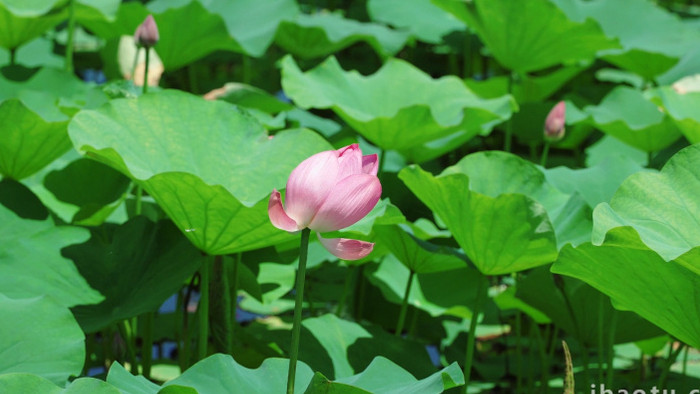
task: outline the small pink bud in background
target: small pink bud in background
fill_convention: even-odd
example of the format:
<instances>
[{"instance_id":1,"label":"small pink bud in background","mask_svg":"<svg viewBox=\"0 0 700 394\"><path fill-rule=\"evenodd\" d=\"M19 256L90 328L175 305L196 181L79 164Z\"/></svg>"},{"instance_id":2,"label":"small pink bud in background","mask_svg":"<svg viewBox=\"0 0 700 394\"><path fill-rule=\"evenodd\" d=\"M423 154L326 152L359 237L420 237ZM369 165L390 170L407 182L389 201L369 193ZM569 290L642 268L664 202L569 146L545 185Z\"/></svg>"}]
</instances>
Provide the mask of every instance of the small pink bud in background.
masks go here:
<instances>
[{"instance_id":1,"label":"small pink bud in background","mask_svg":"<svg viewBox=\"0 0 700 394\"><path fill-rule=\"evenodd\" d=\"M566 110L565 101L560 101L551 109L545 121L544 128L544 138L551 142L559 141L564 137L565 133Z\"/></svg>"},{"instance_id":2,"label":"small pink bud in background","mask_svg":"<svg viewBox=\"0 0 700 394\"><path fill-rule=\"evenodd\" d=\"M152 15L148 15L144 21L137 28L134 34L134 38L138 46L149 48L154 46L158 42L159 38L159 34L157 26L155 21Z\"/></svg>"},{"instance_id":3,"label":"small pink bud in background","mask_svg":"<svg viewBox=\"0 0 700 394\"><path fill-rule=\"evenodd\" d=\"M375 206L379 200L382 189L377 175L378 167L378 158L376 154L363 156L358 144L354 144L340 149L321 152L306 159L293 170L287 182L285 208L282 204L280 191L273 190L268 205L269 218L275 227L290 232L294 232L307 228L319 232L331 232L350 226L366 216ZM319 239L324 247L337 257L347 260L357 260L371 253L374 243L347 239L324 239L319 234Z\"/></svg>"}]
</instances>

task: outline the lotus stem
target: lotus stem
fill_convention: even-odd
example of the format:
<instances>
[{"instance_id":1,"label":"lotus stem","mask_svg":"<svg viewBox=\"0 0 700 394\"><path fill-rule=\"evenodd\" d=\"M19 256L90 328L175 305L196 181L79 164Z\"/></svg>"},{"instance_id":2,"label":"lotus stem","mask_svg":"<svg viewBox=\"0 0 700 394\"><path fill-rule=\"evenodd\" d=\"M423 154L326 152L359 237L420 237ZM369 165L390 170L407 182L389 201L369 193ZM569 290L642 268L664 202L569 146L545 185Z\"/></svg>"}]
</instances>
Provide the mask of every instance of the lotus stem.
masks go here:
<instances>
[{"instance_id":1,"label":"lotus stem","mask_svg":"<svg viewBox=\"0 0 700 394\"><path fill-rule=\"evenodd\" d=\"M513 132L512 127L513 127L512 116L506 121L506 131L504 145L504 151L511 152L512 146L512 136ZM507 92L509 95L512 94L514 81L513 72L508 73L507 86Z\"/></svg>"},{"instance_id":2,"label":"lotus stem","mask_svg":"<svg viewBox=\"0 0 700 394\"><path fill-rule=\"evenodd\" d=\"M403 330L405 322L406 314L408 307L408 301L410 292L415 274L416 271L410 270L410 272L405 290L401 308L399 316L395 333L395 336L400 336Z\"/></svg>"},{"instance_id":3,"label":"lotus stem","mask_svg":"<svg viewBox=\"0 0 700 394\"><path fill-rule=\"evenodd\" d=\"M350 266L349 268L350 272L345 277L343 292L342 291L341 297L336 307L336 316L340 317L342 313L345 306L350 289L353 276L352 272L356 269L355 266Z\"/></svg>"},{"instance_id":4,"label":"lotus stem","mask_svg":"<svg viewBox=\"0 0 700 394\"><path fill-rule=\"evenodd\" d=\"M550 147L550 143L549 141L545 141L541 157L540 164L542 167L546 168L547 158L548 160L548 155Z\"/></svg>"},{"instance_id":5,"label":"lotus stem","mask_svg":"<svg viewBox=\"0 0 700 394\"><path fill-rule=\"evenodd\" d=\"M141 316L143 324L143 340L141 352L142 354L142 375L147 379L151 379L151 373L153 341L154 312L147 312Z\"/></svg>"},{"instance_id":6,"label":"lotus stem","mask_svg":"<svg viewBox=\"0 0 700 394\"><path fill-rule=\"evenodd\" d=\"M76 0L69 0L68 7L68 35L66 47L65 62L65 68L69 73L73 73L74 69L73 63L74 41L74 36L76 20L75 13L75 4Z\"/></svg>"},{"instance_id":7,"label":"lotus stem","mask_svg":"<svg viewBox=\"0 0 700 394\"><path fill-rule=\"evenodd\" d=\"M118 328L120 335L126 344L127 358L130 364L130 370L132 374L138 374L138 366L137 361L135 356L135 352L132 340L132 332L130 327L126 320L121 320L118 324Z\"/></svg>"},{"instance_id":8,"label":"lotus stem","mask_svg":"<svg viewBox=\"0 0 700 394\"><path fill-rule=\"evenodd\" d=\"M301 232L301 241L295 293L295 306L292 333L292 337L287 385L287 394L294 394L294 387L299 346L300 339L301 321L303 302L305 275L308 251L308 247L310 234L310 229L306 228Z\"/></svg>"},{"instance_id":9,"label":"lotus stem","mask_svg":"<svg viewBox=\"0 0 700 394\"><path fill-rule=\"evenodd\" d=\"M615 339L615 335L618 316L617 310L613 309L612 314L610 318L609 337L608 342L608 354L606 378L606 384L609 388L612 386L614 379L614 370L613 365L615 353L614 349Z\"/></svg>"},{"instance_id":10,"label":"lotus stem","mask_svg":"<svg viewBox=\"0 0 700 394\"><path fill-rule=\"evenodd\" d=\"M657 387L665 387L667 378L670 371L671 367L685 346L685 345L679 342L678 348L674 350L673 347L674 341L672 340L669 344L669 350L666 363L658 381Z\"/></svg>"},{"instance_id":11,"label":"lotus stem","mask_svg":"<svg viewBox=\"0 0 700 394\"><path fill-rule=\"evenodd\" d=\"M147 46L144 48L145 52L145 64L144 73L143 90L143 94L146 94L148 91L148 85L149 87L148 78L149 74L150 52L150 47Z\"/></svg>"},{"instance_id":12,"label":"lotus stem","mask_svg":"<svg viewBox=\"0 0 700 394\"><path fill-rule=\"evenodd\" d=\"M466 356L464 366L464 378L465 380L463 392L467 394L470 380L474 354L476 333L476 328L478 321L482 299L485 293L484 284L484 278L480 278L477 288L476 297L472 312L467 340Z\"/></svg>"},{"instance_id":13,"label":"lotus stem","mask_svg":"<svg viewBox=\"0 0 700 394\"><path fill-rule=\"evenodd\" d=\"M522 347L521 343L522 327L522 315L520 311L516 311L515 325L516 355L516 393L520 393L522 388Z\"/></svg>"},{"instance_id":14,"label":"lotus stem","mask_svg":"<svg viewBox=\"0 0 700 394\"><path fill-rule=\"evenodd\" d=\"M209 318L209 284L210 278L209 271L210 269L209 258L204 258L200 270L200 297L197 310L199 319L198 348L198 359L201 360L206 358L208 350Z\"/></svg>"}]
</instances>

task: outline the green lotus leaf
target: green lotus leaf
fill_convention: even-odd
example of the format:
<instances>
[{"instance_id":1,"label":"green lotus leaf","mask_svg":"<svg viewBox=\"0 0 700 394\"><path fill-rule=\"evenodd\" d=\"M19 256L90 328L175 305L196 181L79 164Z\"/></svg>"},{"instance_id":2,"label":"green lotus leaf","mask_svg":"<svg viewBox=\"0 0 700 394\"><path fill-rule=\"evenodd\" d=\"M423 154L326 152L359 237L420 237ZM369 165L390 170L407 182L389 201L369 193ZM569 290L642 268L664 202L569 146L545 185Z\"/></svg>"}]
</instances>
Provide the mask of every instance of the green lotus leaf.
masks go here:
<instances>
[{"instance_id":1,"label":"green lotus leaf","mask_svg":"<svg viewBox=\"0 0 700 394\"><path fill-rule=\"evenodd\" d=\"M460 254L453 248L440 246L418 239L398 225L392 226L378 226L375 230L379 242L385 245L394 256L413 272L418 273L425 273L447 271L464 267L466 264L466 256Z\"/></svg>"},{"instance_id":2,"label":"green lotus leaf","mask_svg":"<svg viewBox=\"0 0 700 394\"><path fill-rule=\"evenodd\" d=\"M100 304L74 307L73 313L85 332L96 332L112 323L150 311L155 311L167 298L178 290L182 285L201 265L202 256L169 221L161 221L156 224L151 222L143 216L139 216L120 226L104 226L93 231L92 238L84 244L74 245L64 249L64 255L74 261L79 271L91 286L102 293L105 298Z\"/></svg>"},{"instance_id":3,"label":"green lotus leaf","mask_svg":"<svg viewBox=\"0 0 700 394\"><path fill-rule=\"evenodd\" d=\"M689 92L684 94L680 94L670 87L661 87L655 93L661 98L661 103L670 117L686 138L692 144L700 143L700 115L696 109L700 104L700 92Z\"/></svg>"},{"instance_id":4,"label":"green lotus leaf","mask_svg":"<svg viewBox=\"0 0 700 394\"><path fill-rule=\"evenodd\" d=\"M320 65L304 74L291 57L287 56L282 61L282 85L286 93L299 106L305 109L312 108L331 109L360 134L376 145L386 150L397 150L409 160L421 161L433 158L456 147L452 145L434 146L427 158L423 151L428 144L437 143L442 139L458 139L458 145L508 118L514 108L514 103L509 95L485 101L474 94L457 77L449 76L435 80L407 62L390 58L379 71L372 75L365 77L353 71L345 73L334 57L330 57Z\"/></svg>"},{"instance_id":5,"label":"green lotus leaf","mask_svg":"<svg viewBox=\"0 0 700 394\"><path fill-rule=\"evenodd\" d=\"M443 37L453 32L466 30L466 25L451 14L432 4L430 0L370 0L367 4L367 10L372 20L390 25L396 28L410 31L411 35L424 42L438 44L443 41Z\"/></svg>"},{"instance_id":6,"label":"green lotus leaf","mask_svg":"<svg viewBox=\"0 0 700 394\"><path fill-rule=\"evenodd\" d=\"M232 388L236 388L236 392L245 393L260 393L264 392L275 393L285 392L286 386L289 360L276 358L269 358L264 360L261 366L256 369L249 369L240 365L229 355L215 354L195 364L178 377L164 384L164 388L175 385L194 388L198 393L217 394L230 394ZM312 370L300 360L297 365L294 391L300 393L307 387L313 376Z\"/></svg>"},{"instance_id":7,"label":"green lotus leaf","mask_svg":"<svg viewBox=\"0 0 700 394\"><path fill-rule=\"evenodd\" d=\"M9 99L0 103L0 118L4 119L0 128L0 175L18 180L29 176L38 171L69 150L71 145L66 132L68 121L67 117L57 121L46 119L29 108L20 99Z\"/></svg>"},{"instance_id":8,"label":"green lotus leaf","mask_svg":"<svg viewBox=\"0 0 700 394\"><path fill-rule=\"evenodd\" d=\"M113 21L116 20L117 14L122 0L76 0L75 9L75 16L77 21L81 24L86 20L102 19L103 18L109 21Z\"/></svg>"},{"instance_id":9,"label":"green lotus leaf","mask_svg":"<svg viewBox=\"0 0 700 394\"><path fill-rule=\"evenodd\" d=\"M343 320L332 314L326 314L319 317L305 318L302 323L304 329L301 338L301 343L309 345L302 346L299 357L317 371L335 379L348 378L370 365L378 356L403 360L402 367L414 374L419 375L427 374L434 371L434 367L421 343L400 338L388 333L381 327L368 325L364 326L354 322ZM289 335L288 331L284 331L285 337Z\"/></svg>"},{"instance_id":10,"label":"green lotus leaf","mask_svg":"<svg viewBox=\"0 0 700 394\"><path fill-rule=\"evenodd\" d=\"M580 280L568 277L560 278L563 288L575 314L573 319L563 295L556 285L549 268L545 266L535 269L527 274L524 279L518 281L516 296L531 306L545 313L553 322L571 335L576 336L580 334L580 339L590 345L597 345L601 332L599 328L603 329L602 333L607 341L612 327L612 315L616 313L614 327L614 343L625 343L654 337L663 334L661 330L640 317L636 314L628 311L618 311L614 309L608 297ZM604 324L600 325L601 316Z\"/></svg>"},{"instance_id":11,"label":"green lotus leaf","mask_svg":"<svg viewBox=\"0 0 700 394\"><path fill-rule=\"evenodd\" d=\"M647 153L631 146L609 135L605 135L598 141L585 149L586 155L586 166L593 167L602 163L608 160L623 160L632 162L642 167L647 166L649 157Z\"/></svg>"},{"instance_id":12,"label":"green lotus leaf","mask_svg":"<svg viewBox=\"0 0 700 394\"><path fill-rule=\"evenodd\" d=\"M0 292L0 313L3 317L0 322L0 359L0 375L15 372L19 372L36 374L54 383L63 385L71 375L80 375L85 358L84 334L68 309L65 305L49 297L40 297L13 299ZM0 392L16 392L3 390L3 379L0 378Z\"/></svg>"},{"instance_id":13,"label":"green lotus leaf","mask_svg":"<svg viewBox=\"0 0 700 394\"><path fill-rule=\"evenodd\" d=\"M643 93L631 87L619 86L614 89L596 106L589 106L583 109L592 116L592 121L598 129L636 148L649 152L656 152L669 146L681 136L680 131L659 107L646 98Z\"/></svg>"},{"instance_id":14,"label":"green lotus leaf","mask_svg":"<svg viewBox=\"0 0 700 394\"><path fill-rule=\"evenodd\" d=\"M611 298L616 309L635 312L640 316L682 341L694 347L700 346L700 317L695 311L700 311L700 301L697 290L700 285L700 277L696 271L690 271L676 260L666 261L663 257L647 247L632 227L617 227L607 233L604 241L599 247L588 242L575 248L568 246L563 248L559 258L551 268L552 272L580 279ZM700 261L700 248L695 247L679 258L689 261Z\"/></svg>"},{"instance_id":15,"label":"green lotus leaf","mask_svg":"<svg viewBox=\"0 0 700 394\"><path fill-rule=\"evenodd\" d=\"M404 45L409 35L404 32L394 31L382 25L371 23L364 23L345 18L341 15L336 13L318 13L314 14L299 14L295 19L282 21L279 26L275 38L275 43L288 52L302 58L313 58L326 56L339 51L358 42L363 41L370 45L380 57L385 58L396 54Z\"/></svg>"},{"instance_id":16,"label":"green lotus leaf","mask_svg":"<svg viewBox=\"0 0 700 394\"><path fill-rule=\"evenodd\" d=\"M464 376L457 363L453 363L439 371L423 379L419 380L389 359L382 357L376 357L364 371L356 375L331 381L321 374L316 373L305 393L306 394L336 393L341 394L379 393L383 394L428 393L441 393L448 389L464 385Z\"/></svg>"},{"instance_id":17,"label":"green lotus leaf","mask_svg":"<svg viewBox=\"0 0 700 394\"><path fill-rule=\"evenodd\" d=\"M519 104L534 103L540 103L545 100L556 92L568 82L586 69L590 65L571 65L558 68L546 74L537 73L540 74L536 76L524 75L518 76L518 81L511 86L513 96ZM496 76L484 80L466 79L465 84L477 94L485 98L495 98L508 93L509 76ZM569 110L571 106L567 104L567 117L570 117Z\"/></svg>"},{"instance_id":18,"label":"green lotus leaf","mask_svg":"<svg viewBox=\"0 0 700 394\"><path fill-rule=\"evenodd\" d=\"M453 13L475 31L494 56L501 64L509 69L522 74L561 64L571 64L594 59L597 51L619 47L615 41L607 38L599 26L592 20L577 22L571 20L565 13L549 0L512 1L508 0L475 0L470 3L454 0L433 0L434 3Z\"/></svg>"},{"instance_id":19,"label":"green lotus leaf","mask_svg":"<svg viewBox=\"0 0 700 394\"><path fill-rule=\"evenodd\" d=\"M84 21L85 26L100 37L106 39L118 38L123 35L133 35L135 30L148 14L152 14L158 26L160 39L155 48L166 70L174 70L182 67L218 50L238 52L257 57L262 56L271 44L280 20L293 18L298 12L297 4L292 0L272 0L268 1L244 0L235 1L231 0L216 1L208 0L157 0L149 3L147 7L139 3L123 3L118 10L116 19L112 21L106 18L94 18Z\"/></svg>"},{"instance_id":20,"label":"green lotus leaf","mask_svg":"<svg viewBox=\"0 0 700 394\"><path fill-rule=\"evenodd\" d=\"M332 147L316 133L305 130L291 130L280 132L271 140L260 124L231 105L220 101L209 101L178 91L165 91L155 94L145 95L136 100L124 99L113 100L109 105L93 111L80 111L69 126L69 134L77 149L131 177L146 190L198 248L210 254L225 254L271 245L291 238L290 234L276 229L269 223L266 198L274 188L283 188L290 173L301 161L315 153Z\"/></svg>"},{"instance_id":21,"label":"green lotus leaf","mask_svg":"<svg viewBox=\"0 0 700 394\"><path fill-rule=\"evenodd\" d=\"M630 175L645 170L640 164L627 157L612 156L588 168L574 169L562 166L545 170L546 180L559 190L567 194L579 193L590 207L594 208L600 203L609 202L622 182Z\"/></svg>"},{"instance_id":22,"label":"green lotus leaf","mask_svg":"<svg viewBox=\"0 0 700 394\"><path fill-rule=\"evenodd\" d=\"M159 386L142 376L135 376L126 370L120 363L115 361L110 367L106 378L106 382L116 387L123 392L133 394L154 394L158 392Z\"/></svg>"},{"instance_id":23,"label":"green lotus leaf","mask_svg":"<svg viewBox=\"0 0 700 394\"><path fill-rule=\"evenodd\" d=\"M84 229L66 226L55 226L50 219L42 221L22 219L3 206L0 206L0 237L5 245L14 245L10 248L4 248L0 255L0 292L11 298L24 298L49 295L62 305L67 306L96 303L102 301L102 296L87 284L72 262L61 256L60 250L69 245L85 241L89 235Z\"/></svg>"},{"instance_id":24,"label":"green lotus leaf","mask_svg":"<svg viewBox=\"0 0 700 394\"><path fill-rule=\"evenodd\" d=\"M626 1L622 0L594 2L575 0L552 0L573 20L579 22L592 19L597 22L608 37L617 38L623 48L604 51L599 54L607 61L649 79L666 71L676 63L680 57L695 47L700 34L687 25L676 15L649 1L641 0Z\"/></svg>"},{"instance_id":25,"label":"green lotus leaf","mask_svg":"<svg viewBox=\"0 0 700 394\"><path fill-rule=\"evenodd\" d=\"M239 106L259 110L268 114L275 114L280 112L293 110L295 107L288 103L282 101L263 90L253 86L239 83L226 83L222 88L214 90L217 94L211 95L217 99L229 102Z\"/></svg>"},{"instance_id":26,"label":"green lotus leaf","mask_svg":"<svg viewBox=\"0 0 700 394\"><path fill-rule=\"evenodd\" d=\"M62 388L62 384L59 386L44 378L38 375L29 373L11 372L13 373L0 374L0 392L7 393L30 393L53 394L118 394L122 393L115 387L101 380L93 378L82 378L76 379L69 383L65 389Z\"/></svg>"},{"instance_id":27,"label":"green lotus leaf","mask_svg":"<svg viewBox=\"0 0 700 394\"><path fill-rule=\"evenodd\" d=\"M67 18L66 8L62 6L67 2L64 0L34 0L30 1L14 0L0 0L0 18L3 22L0 26L0 47L10 49L14 49L46 32Z\"/></svg>"},{"instance_id":28,"label":"green lotus leaf","mask_svg":"<svg viewBox=\"0 0 700 394\"><path fill-rule=\"evenodd\" d=\"M472 314L470 307L476 301L476 291L479 287L479 281L483 281L484 289L486 278L476 270L468 267L463 262L463 267L456 269L431 273L417 274L409 292L408 304L426 312L432 316L454 316L460 318L471 318ZM373 275L369 278L381 291L387 300L398 305L402 303L408 279L410 270L393 255L386 255Z\"/></svg>"},{"instance_id":29,"label":"green lotus leaf","mask_svg":"<svg viewBox=\"0 0 700 394\"><path fill-rule=\"evenodd\" d=\"M649 248L657 253L665 260L673 260L700 274L700 263L685 259L681 256L700 245L700 228L696 225L700 219L700 203L697 197L700 190L700 145L692 145L680 151L670 159L660 172L641 172L632 175L623 182L609 203L597 206L594 212L594 227L592 238L594 244L602 243L607 232L612 228L623 226L631 226L638 232L641 239Z\"/></svg>"},{"instance_id":30,"label":"green lotus leaf","mask_svg":"<svg viewBox=\"0 0 700 394\"><path fill-rule=\"evenodd\" d=\"M569 198L546 183L544 175L533 165L513 155L502 152L481 152L468 156L436 177L414 165L406 168L399 173L399 177L417 197L442 219L458 243L481 272L487 275L511 273L555 261L557 254L556 236L548 212L555 218Z\"/></svg>"}]
</instances>

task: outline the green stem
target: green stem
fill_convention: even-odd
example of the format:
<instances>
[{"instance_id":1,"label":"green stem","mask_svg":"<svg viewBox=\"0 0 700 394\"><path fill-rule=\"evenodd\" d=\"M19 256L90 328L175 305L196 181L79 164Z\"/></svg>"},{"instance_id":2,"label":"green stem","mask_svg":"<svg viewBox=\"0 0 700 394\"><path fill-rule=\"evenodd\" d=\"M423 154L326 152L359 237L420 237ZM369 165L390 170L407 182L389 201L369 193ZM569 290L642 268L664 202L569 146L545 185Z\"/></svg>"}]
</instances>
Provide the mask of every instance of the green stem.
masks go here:
<instances>
[{"instance_id":1,"label":"green stem","mask_svg":"<svg viewBox=\"0 0 700 394\"><path fill-rule=\"evenodd\" d=\"M291 347L287 385L287 394L294 394L294 386L296 374L296 367L298 356L301 326L301 319L303 304L304 287L310 230L306 227L301 234L301 240L299 256L299 266L297 272L295 306L293 322Z\"/></svg>"},{"instance_id":2,"label":"green stem","mask_svg":"<svg viewBox=\"0 0 700 394\"><path fill-rule=\"evenodd\" d=\"M652 166L653 152L649 151L648 153L647 151L647 159L648 163L647 164L647 168L652 168Z\"/></svg>"},{"instance_id":3,"label":"green stem","mask_svg":"<svg viewBox=\"0 0 700 394\"><path fill-rule=\"evenodd\" d=\"M606 385L611 388L614 380L614 370L613 366L615 353L614 349L615 339L615 335L618 316L617 310L613 309L610 319L609 335L608 342L608 353L606 379Z\"/></svg>"},{"instance_id":4,"label":"green stem","mask_svg":"<svg viewBox=\"0 0 700 394\"><path fill-rule=\"evenodd\" d=\"M198 307L197 309L199 321L198 344L198 361L206 358L208 350L209 320L209 284L210 278L209 271L210 269L209 258L204 258L200 270L200 297Z\"/></svg>"},{"instance_id":5,"label":"green stem","mask_svg":"<svg viewBox=\"0 0 700 394\"><path fill-rule=\"evenodd\" d=\"M472 78L472 60L473 55L471 34L467 31L465 34L464 48L463 59L463 79Z\"/></svg>"},{"instance_id":6,"label":"green stem","mask_svg":"<svg viewBox=\"0 0 700 394\"><path fill-rule=\"evenodd\" d=\"M408 279L405 291L399 316L395 333L395 336L400 336L403 330L405 322L406 314L408 307L408 301L410 292L415 274L416 273L411 269Z\"/></svg>"},{"instance_id":7,"label":"green stem","mask_svg":"<svg viewBox=\"0 0 700 394\"><path fill-rule=\"evenodd\" d=\"M144 48L145 52L145 64L144 73L143 90L143 94L146 94L148 91L148 83L150 56L150 50L149 46Z\"/></svg>"},{"instance_id":8,"label":"green stem","mask_svg":"<svg viewBox=\"0 0 700 394\"><path fill-rule=\"evenodd\" d=\"M478 321L482 300L487 290L484 288L485 278L481 278L478 282L476 297L473 308L467 340L466 356L464 366L464 376L465 380L463 392L467 394L470 380L474 354L476 333L476 328Z\"/></svg>"},{"instance_id":9,"label":"green stem","mask_svg":"<svg viewBox=\"0 0 700 394\"><path fill-rule=\"evenodd\" d=\"M667 378L670 371L671 367L685 346L684 344L680 344L676 350L673 350L673 340L669 345L669 352L667 357L667 361L661 374L658 382L657 387L665 387Z\"/></svg>"},{"instance_id":10,"label":"green stem","mask_svg":"<svg viewBox=\"0 0 700 394\"><path fill-rule=\"evenodd\" d=\"M74 70L73 62L74 42L74 34L76 21L75 12L75 4L76 0L69 0L68 9L69 14L68 17L68 35L66 47L65 70L72 74Z\"/></svg>"},{"instance_id":11,"label":"green stem","mask_svg":"<svg viewBox=\"0 0 700 394\"><path fill-rule=\"evenodd\" d=\"M243 83L248 84L250 84L251 80L251 61L250 57L246 55L242 55L243 77L242 75Z\"/></svg>"},{"instance_id":12,"label":"green stem","mask_svg":"<svg viewBox=\"0 0 700 394\"><path fill-rule=\"evenodd\" d=\"M544 144L541 158L540 163L541 166L546 168L546 164L547 162L550 145L551 144L547 141L545 141Z\"/></svg>"},{"instance_id":13,"label":"green stem","mask_svg":"<svg viewBox=\"0 0 700 394\"><path fill-rule=\"evenodd\" d=\"M515 327L516 355L516 393L520 393L522 388L522 348L521 344L522 324L522 316L520 311L516 311Z\"/></svg>"},{"instance_id":14,"label":"green stem","mask_svg":"<svg viewBox=\"0 0 700 394\"><path fill-rule=\"evenodd\" d=\"M353 277L352 273L356 266L350 266L349 268L350 272L345 276L344 287L339 301L336 307L336 313L335 311L336 316L340 317L343 311L348 295L350 291L351 284Z\"/></svg>"},{"instance_id":15,"label":"green stem","mask_svg":"<svg viewBox=\"0 0 700 394\"><path fill-rule=\"evenodd\" d=\"M539 352L542 371L541 387L545 387L548 383L549 373L549 366L547 358L547 350L538 324L532 319L532 325L531 329L534 331L536 343L537 343Z\"/></svg>"},{"instance_id":16,"label":"green stem","mask_svg":"<svg viewBox=\"0 0 700 394\"><path fill-rule=\"evenodd\" d=\"M361 322L363 314L365 293L366 289L363 272L365 265L363 264L356 269L357 274L356 277L356 295L354 304L355 320L357 322Z\"/></svg>"},{"instance_id":17,"label":"green stem","mask_svg":"<svg viewBox=\"0 0 700 394\"><path fill-rule=\"evenodd\" d=\"M512 116L508 120L506 124L506 132L504 144L504 151L511 152L512 147L512 143L513 125ZM514 81L513 72L508 73L507 90L508 94L512 94Z\"/></svg>"},{"instance_id":18,"label":"green stem","mask_svg":"<svg viewBox=\"0 0 700 394\"><path fill-rule=\"evenodd\" d=\"M598 347L598 382L603 382L603 367L605 358L603 349L606 349L604 342L604 303L605 297L601 294L598 298L598 319L597 323L598 333L597 337Z\"/></svg>"},{"instance_id":19,"label":"green stem","mask_svg":"<svg viewBox=\"0 0 700 394\"><path fill-rule=\"evenodd\" d=\"M689 347L687 346L686 345L683 358L682 373L685 378L687 375L687 371L688 357Z\"/></svg>"},{"instance_id":20,"label":"green stem","mask_svg":"<svg viewBox=\"0 0 700 394\"><path fill-rule=\"evenodd\" d=\"M379 152L379 157L377 177L378 177L381 182L384 171L384 166L386 153L384 149L381 149L380 154Z\"/></svg>"},{"instance_id":21,"label":"green stem","mask_svg":"<svg viewBox=\"0 0 700 394\"><path fill-rule=\"evenodd\" d=\"M231 354L232 346L231 299L228 270L222 256L215 256L212 269L212 279L210 293L210 314L215 317L210 322L216 350L223 353Z\"/></svg>"},{"instance_id":22,"label":"green stem","mask_svg":"<svg viewBox=\"0 0 700 394\"><path fill-rule=\"evenodd\" d=\"M141 215L142 211L142 204L143 188L139 185L136 186L135 201L135 216L137 216Z\"/></svg>"},{"instance_id":23,"label":"green stem","mask_svg":"<svg viewBox=\"0 0 700 394\"><path fill-rule=\"evenodd\" d=\"M584 382L583 387L589 387L590 378L589 361L588 353L583 340L577 320L573 306L564 288L563 281L561 287L557 286L561 292L565 301L566 307L568 311L574 326L574 333L577 340L580 348L583 361L584 373Z\"/></svg>"},{"instance_id":24,"label":"green stem","mask_svg":"<svg viewBox=\"0 0 700 394\"><path fill-rule=\"evenodd\" d=\"M153 334L154 312L147 312L141 316L143 328L143 340L141 352L142 356L142 374L147 379L151 379L151 369L152 361L153 341L154 343Z\"/></svg>"},{"instance_id":25,"label":"green stem","mask_svg":"<svg viewBox=\"0 0 700 394\"><path fill-rule=\"evenodd\" d=\"M236 315L238 303L238 292L239 270L240 264L242 264L242 252L238 252L235 257L233 266L232 275L232 281L230 289L231 309L231 314L232 330L231 334L233 339L234 335L233 329L235 331L236 323ZM232 347L233 345L233 340L232 341Z\"/></svg>"},{"instance_id":26,"label":"green stem","mask_svg":"<svg viewBox=\"0 0 700 394\"><path fill-rule=\"evenodd\" d=\"M16 56L17 48L11 48L9 51L10 59L9 57L10 65L15 65L16 63Z\"/></svg>"},{"instance_id":27,"label":"green stem","mask_svg":"<svg viewBox=\"0 0 700 394\"><path fill-rule=\"evenodd\" d=\"M120 335L124 341L126 345L127 354L127 358L131 366L130 370L132 374L138 374L138 365L136 360L134 347L133 345L131 328L129 326L126 320L121 320L118 324L118 328Z\"/></svg>"}]
</instances>

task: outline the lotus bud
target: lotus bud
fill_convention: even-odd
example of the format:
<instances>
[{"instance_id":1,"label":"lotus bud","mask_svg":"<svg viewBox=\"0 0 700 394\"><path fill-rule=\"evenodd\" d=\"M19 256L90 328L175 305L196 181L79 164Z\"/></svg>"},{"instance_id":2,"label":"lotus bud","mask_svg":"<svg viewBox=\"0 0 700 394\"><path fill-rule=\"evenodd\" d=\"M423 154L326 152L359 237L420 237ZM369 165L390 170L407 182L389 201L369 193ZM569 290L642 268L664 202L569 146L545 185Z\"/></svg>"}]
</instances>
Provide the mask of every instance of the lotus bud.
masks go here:
<instances>
[{"instance_id":1,"label":"lotus bud","mask_svg":"<svg viewBox=\"0 0 700 394\"><path fill-rule=\"evenodd\" d=\"M552 143L560 140L565 136L565 125L566 117L565 113L566 109L564 101L560 101L551 109L545 121L544 128L544 138Z\"/></svg>"},{"instance_id":2,"label":"lotus bud","mask_svg":"<svg viewBox=\"0 0 700 394\"><path fill-rule=\"evenodd\" d=\"M159 35L158 28L154 19L152 15L148 15L144 21L137 28L134 34L134 38L137 45L143 47L148 48L152 47L157 43L159 39Z\"/></svg>"},{"instance_id":3,"label":"lotus bud","mask_svg":"<svg viewBox=\"0 0 700 394\"><path fill-rule=\"evenodd\" d=\"M294 232L307 228L321 233L336 231L354 224L368 214L378 202L382 189L377 175L378 169L378 158L376 154L363 156L358 144L354 144L340 149L321 152L306 159L293 170L287 182L285 207L283 206L280 192L274 189L269 199L268 212L272 224L283 231ZM356 260L364 257L372 251L373 243L343 238L325 239L318 234L319 240L324 247L337 257L346 260Z\"/></svg>"}]
</instances>

